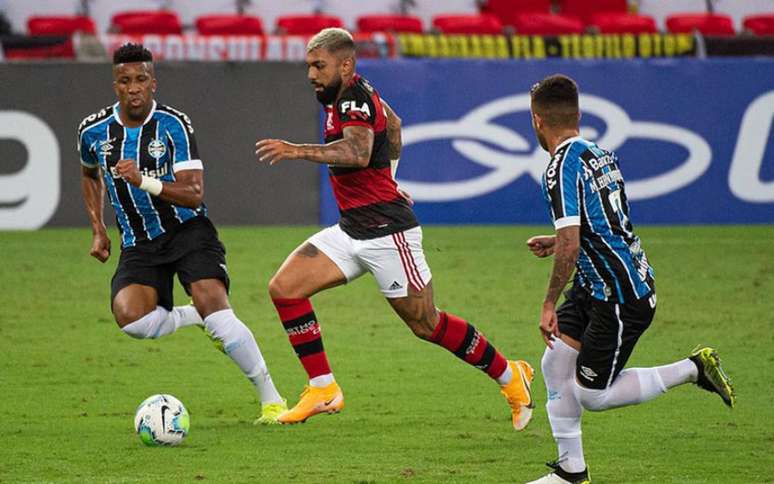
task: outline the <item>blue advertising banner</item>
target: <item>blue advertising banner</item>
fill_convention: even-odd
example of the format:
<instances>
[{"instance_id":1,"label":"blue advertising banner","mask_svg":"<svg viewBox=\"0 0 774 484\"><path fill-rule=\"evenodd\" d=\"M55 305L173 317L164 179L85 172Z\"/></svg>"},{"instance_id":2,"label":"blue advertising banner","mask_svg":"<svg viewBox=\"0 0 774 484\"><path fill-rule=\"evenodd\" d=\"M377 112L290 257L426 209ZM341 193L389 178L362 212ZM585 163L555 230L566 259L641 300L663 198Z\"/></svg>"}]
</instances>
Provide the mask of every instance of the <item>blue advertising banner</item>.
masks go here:
<instances>
[{"instance_id":1,"label":"blue advertising banner","mask_svg":"<svg viewBox=\"0 0 774 484\"><path fill-rule=\"evenodd\" d=\"M538 183L550 156L538 145L532 131L529 109L529 88L537 81L558 71L576 79L581 91L581 135L618 154L635 223L774 223L774 206L774 60L748 59L707 59L580 61L552 60L525 62L482 60L412 60L360 62L358 68L403 119L403 152L397 178L401 186L414 197L416 211L422 223L548 223L548 212ZM321 222L329 225L339 218L328 182L323 176Z\"/></svg>"}]
</instances>

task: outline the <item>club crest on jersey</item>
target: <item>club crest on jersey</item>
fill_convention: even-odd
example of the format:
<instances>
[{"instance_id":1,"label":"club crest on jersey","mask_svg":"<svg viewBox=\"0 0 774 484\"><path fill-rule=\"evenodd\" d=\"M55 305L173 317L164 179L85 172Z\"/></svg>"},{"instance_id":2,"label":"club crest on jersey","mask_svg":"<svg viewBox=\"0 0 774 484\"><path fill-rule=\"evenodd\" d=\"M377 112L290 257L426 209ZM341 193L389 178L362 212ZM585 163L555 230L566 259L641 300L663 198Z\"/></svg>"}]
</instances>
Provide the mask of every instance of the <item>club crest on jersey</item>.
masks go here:
<instances>
[{"instance_id":1,"label":"club crest on jersey","mask_svg":"<svg viewBox=\"0 0 774 484\"><path fill-rule=\"evenodd\" d=\"M367 102L363 102L362 106L358 106L357 101L344 101L341 105L340 109L343 114L347 114L350 118L355 119L361 119L365 120L371 116L370 108Z\"/></svg>"},{"instance_id":2,"label":"club crest on jersey","mask_svg":"<svg viewBox=\"0 0 774 484\"><path fill-rule=\"evenodd\" d=\"M148 152L150 156L157 160L165 155L167 149L165 144L159 139L154 139L149 142L148 148Z\"/></svg>"}]
</instances>

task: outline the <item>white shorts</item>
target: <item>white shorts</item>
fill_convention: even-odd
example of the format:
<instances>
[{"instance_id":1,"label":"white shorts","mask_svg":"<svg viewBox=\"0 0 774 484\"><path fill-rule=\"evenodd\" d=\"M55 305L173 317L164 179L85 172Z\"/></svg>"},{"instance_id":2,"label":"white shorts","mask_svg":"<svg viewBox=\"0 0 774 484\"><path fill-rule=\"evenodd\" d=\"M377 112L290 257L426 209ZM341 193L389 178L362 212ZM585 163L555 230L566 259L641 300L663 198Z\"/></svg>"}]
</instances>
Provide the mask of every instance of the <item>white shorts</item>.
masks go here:
<instances>
[{"instance_id":1,"label":"white shorts","mask_svg":"<svg viewBox=\"0 0 774 484\"><path fill-rule=\"evenodd\" d=\"M407 296L409 284L419 292L430 282L432 276L425 259L422 247L422 228L418 227L379 238L364 240L355 239L346 234L338 224L327 228L311 236L307 241L319 249L337 265L349 282L368 272L373 274L384 296L388 298L398 298Z\"/></svg>"}]
</instances>

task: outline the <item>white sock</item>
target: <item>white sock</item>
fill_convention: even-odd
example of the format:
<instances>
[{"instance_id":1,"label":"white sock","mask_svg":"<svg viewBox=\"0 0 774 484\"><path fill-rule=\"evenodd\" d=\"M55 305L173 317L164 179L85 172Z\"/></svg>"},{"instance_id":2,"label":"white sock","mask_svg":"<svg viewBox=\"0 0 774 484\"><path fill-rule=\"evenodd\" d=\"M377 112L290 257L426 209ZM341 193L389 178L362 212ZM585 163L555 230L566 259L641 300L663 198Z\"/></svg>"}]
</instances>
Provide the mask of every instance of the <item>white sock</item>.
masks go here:
<instances>
[{"instance_id":1,"label":"white sock","mask_svg":"<svg viewBox=\"0 0 774 484\"><path fill-rule=\"evenodd\" d=\"M260 396L262 404L271 403L279 403L283 401L274 385L266 364L251 331L239 320L231 309L225 309L211 314L204 319L204 325L213 337L223 343L225 353L235 362L246 376L255 386Z\"/></svg>"},{"instance_id":2,"label":"white sock","mask_svg":"<svg viewBox=\"0 0 774 484\"><path fill-rule=\"evenodd\" d=\"M578 351L556 338L553 349L546 348L541 363L541 367L548 395L546 407L554 438L557 443L559 462L563 470L570 472L581 472L586 469L586 465L583 453L581 425L582 407L574 392L575 370Z\"/></svg>"},{"instance_id":3,"label":"white sock","mask_svg":"<svg viewBox=\"0 0 774 484\"><path fill-rule=\"evenodd\" d=\"M621 372L609 388L602 390L589 389L576 383L575 387L577 397L585 409L598 411L641 403L650 400L668 390L661 378L660 373L657 368L631 368Z\"/></svg>"},{"instance_id":4,"label":"white sock","mask_svg":"<svg viewBox=\"0 0 774 484\"><path fill-rule=\"evenodd\" d=\"M196 325L200 326L204 326L204 323L200 315L196 309L193 305L189 304L184 306L177 306L173 308L173 311L178 313L180 316L180 322L178 327L184 327Z\"/></svg>"},{"instance_id":5,"label":"white sock","mask_svg":"<svg viewBox=\"0 0 774 484\"><path fill-rule=\"evenodd\" d=\"M695 363L689 359L685 359L672 364L656 367L665 387L668 389L689 382L696 382L698 377L698 369Z\"/></svg>"},{"instance_id":6,"label":"white sock","mask_svg":"<svg viewBox=\"0 0 774 484\"><path fill-rule=\"evenodd\" d=\"M313 387L322 388L327 386L334 382L335 380L332 373L327 373L329 374L320 375L310 379L308 384Z\"/></svg>"},{"instance_id":7,"label":"white sock","mask_svg":"<svg viewBox=\"0 0 774 484\"><path fill-rule=\"evenodd\" d=\"M153 339L173 333L179 328L195 324L201 324L201 319L193 306L174 307L171 312L159 306L141 318L121 328L127 334L138 339Z\"/></svg>"},{"instance_id":8,"label":"white sock","mask_svg":"<svg viewBox=\"0 0 774 484\"><path fill-rule=\"evenodd\" d=\"M505 369L500 376L496 378L497 383L502 386L502 385L506 385L511 382L513 376L513 372L511 368L510 364L507 364Z\"/></svg>"}]
</instances>

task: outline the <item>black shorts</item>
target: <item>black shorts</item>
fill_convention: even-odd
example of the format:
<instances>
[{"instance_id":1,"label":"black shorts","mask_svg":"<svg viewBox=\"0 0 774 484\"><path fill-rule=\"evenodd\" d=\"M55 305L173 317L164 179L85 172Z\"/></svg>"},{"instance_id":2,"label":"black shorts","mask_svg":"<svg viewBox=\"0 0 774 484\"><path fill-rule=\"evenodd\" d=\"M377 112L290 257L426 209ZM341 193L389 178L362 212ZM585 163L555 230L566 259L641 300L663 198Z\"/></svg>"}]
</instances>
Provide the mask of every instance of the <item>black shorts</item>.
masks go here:
<instances>
[{"instance_id":1,"label":"black shorts","mask_svg":"<svg viewBox=\"0 0 774 484\"><path fill-rule=\"evenodd\" d=\"M226 266L225 248L218 238L217 231L208 218L199 215L155 239L122 250L117 268L111 282L111 303L120 290L131 284L141 284L155 288L158 295L158 305L170 310L173 306L173 279L175 274L190 296L190 284L203 279L220 279L228 291L230 284Z\"/></svg>"},{"instance_id":2,"label":"black shorts","mask_svg":"<svg viewBox=\"0 0 774 484\"><path fill-rule=\"evenodd\" d=\"M622 304L597 300L582 288L575 286L565 293L566 299L557 310L557 314L560 332L580 342L581 347L576 366L576 378L585 387L593 389L605 389L614 381L627 362L639 338L650 325L655 314L656 304L655 291L638 300Z\"/></svg>"}]
</instances>

